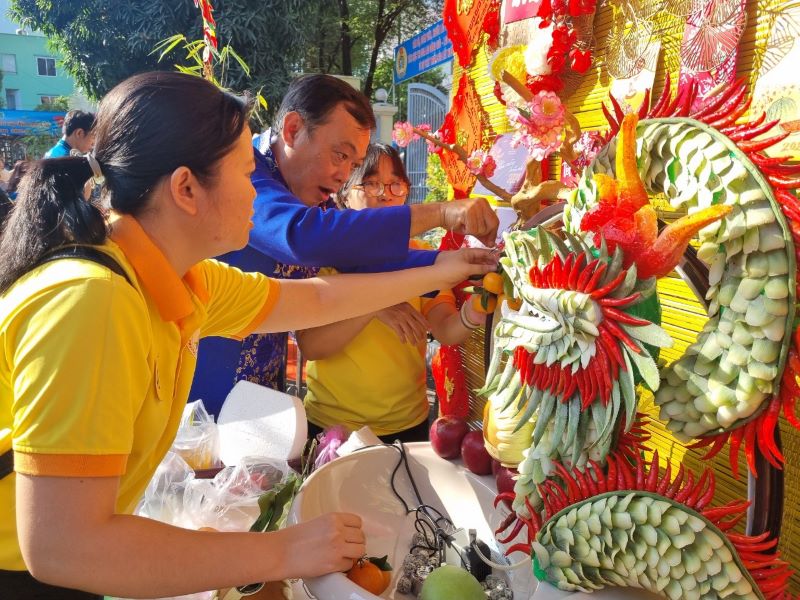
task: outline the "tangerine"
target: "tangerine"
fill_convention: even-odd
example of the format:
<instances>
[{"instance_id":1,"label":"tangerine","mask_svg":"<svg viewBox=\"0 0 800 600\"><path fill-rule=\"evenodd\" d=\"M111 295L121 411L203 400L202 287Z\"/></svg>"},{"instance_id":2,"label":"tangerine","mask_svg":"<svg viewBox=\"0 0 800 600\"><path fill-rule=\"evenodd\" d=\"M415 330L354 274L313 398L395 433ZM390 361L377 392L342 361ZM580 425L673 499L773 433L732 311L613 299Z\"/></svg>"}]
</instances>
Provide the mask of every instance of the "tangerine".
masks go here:
<instances>
[{"instance_id":1,"label":"tangerine","mask_svg":"<svg viewBox=\"0 0 800 600\"><path fill-rule=\"evenodd\" d=\"M493 294L498 295L503 292L503 280L501 275L496 272L490 272L485 275L482 281L482 287L487 291Z\"/></svg>"},{"instance_id":2,"label":"tangerine","mask_svg":"<svg viewBox=\"0 0 800 600\"><path fill-rule=\"evenodd\" d=\"M359 559L346 574L347 578L349 579L372 594L379 595L388 588L391 578L391 571L386 571L382 570L375 564L367 559Z\"/></svg>"},{"instance_id":3,"label":"tangerine","mask_svg":"<svg viewBox=\"0 0 800 600\"><path fill-rule=\"evenodd\" d=\"M497 297L492 295L476 295L478 294L472 296L472 308L477 312L483 314L489 314L494 312L497 304Z\"/></svg>"}]
</instances>

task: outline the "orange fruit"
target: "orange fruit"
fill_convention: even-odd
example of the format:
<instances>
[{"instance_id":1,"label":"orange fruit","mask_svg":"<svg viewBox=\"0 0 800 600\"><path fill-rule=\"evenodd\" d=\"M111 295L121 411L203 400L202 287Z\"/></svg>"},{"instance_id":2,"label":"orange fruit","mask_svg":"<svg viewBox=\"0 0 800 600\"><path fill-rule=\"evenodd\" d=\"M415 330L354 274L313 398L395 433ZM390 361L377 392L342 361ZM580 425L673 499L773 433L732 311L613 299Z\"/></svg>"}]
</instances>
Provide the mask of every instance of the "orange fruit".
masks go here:
<instances>
[{"instance_id":1,"label":"orange fruit","mask_svg":"<svg viewBox=\"0 0 800 600\"><path fill-rule=\"evenodd\" d=\"M522 299L509 297L506 297L506 302L509 308L516 311L519 310L522 305Z\"/></svg>"},{"instance_id":2,"label":"orange fruit","mask_svg":"<svg viewBox=\"0 0 800 600\"><path fill-rule=\"evenodd\" d=\"M486 304L484 307L483 300L484 296L475 294L472 298L472 308L477 312L483 314L489 314L494 312L497 304L497 297L490 295L485 296Z\"/></svg>"},{"instance_id":3,"label":"orange fruit","mask_svg":"<svg viewBox=\"0 0 800 600\"><path fill-rule=\"evenodd\" d=\"M490 272L485 275L482 281L482 287L487 291L493 294L498 295L503 292L503 280L501 274L494 272Z\"/></svg>"},{"instance_id":4,"label":"orange fruit","mask_svg":"<svg viewBox=\"0 0 800 600\"><path fill-rule=\"evenodd\" d=\"M372 594L379 595L388 588L391 578L391 571L383 571L376 565L369 560L360 558L346 574L347 578Z\"/></svg>"}]
</instances>

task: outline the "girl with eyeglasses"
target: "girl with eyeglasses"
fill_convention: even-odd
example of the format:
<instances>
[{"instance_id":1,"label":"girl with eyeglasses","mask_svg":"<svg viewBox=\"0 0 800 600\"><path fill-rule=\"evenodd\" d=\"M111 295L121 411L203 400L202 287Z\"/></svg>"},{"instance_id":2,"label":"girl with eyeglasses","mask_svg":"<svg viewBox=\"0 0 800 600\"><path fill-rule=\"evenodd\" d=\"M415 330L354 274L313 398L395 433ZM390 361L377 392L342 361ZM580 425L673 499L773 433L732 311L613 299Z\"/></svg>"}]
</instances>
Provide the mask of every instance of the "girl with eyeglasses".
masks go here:
<instances>
[{"instance_id":1,"label":"girl with eyeglasses","mask_svg":"<svg viewBox=\"0 0 800 600\"><path fill-rule=\"evenodd\" d=\"M366 425L385 441L420 441L428 439L425 350L428 331L440 342L450 345L464 342L471 331L484 323L485 316L474 312L469 301L459 312L452 292L447 288L431 299L412 295L406 302L344 321L297 332L298 344L305 358L309 359L307 370L308 391L305 400L310 435L315 435L327 427L340 424L354 431ZM366 157L336 197L340 208L360 209L403 205L408 194L410 183L399 154L390 146L377 143L370 145ZM365 298L354 297L352 302L362 304Z\"/></svg>"}]
</instances>

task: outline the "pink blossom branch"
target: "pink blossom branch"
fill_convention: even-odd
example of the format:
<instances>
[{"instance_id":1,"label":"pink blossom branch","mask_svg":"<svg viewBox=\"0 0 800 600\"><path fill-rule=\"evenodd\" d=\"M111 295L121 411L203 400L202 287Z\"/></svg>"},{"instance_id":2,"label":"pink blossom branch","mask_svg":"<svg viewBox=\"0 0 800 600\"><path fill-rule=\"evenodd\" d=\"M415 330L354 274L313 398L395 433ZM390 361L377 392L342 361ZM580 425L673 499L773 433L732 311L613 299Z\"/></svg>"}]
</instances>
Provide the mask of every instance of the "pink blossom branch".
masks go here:
<instances>
[{"instance_id":1,"label":"pink blossom branch","mask_svg":"<svg viewBox=\"0 0 800 600\"><path fill-rule=\"evenodd\" d=\"M465 149L457 143L449 144L442 141L427 131L414 127L413 132L434 145L452 152L456 154L462 162L466 164L469 156ZM506 202L511 202L512 194L495 184L483 175L476 175L477 180L487 189Z\"/></svg>"},{"instance_id":2,"label":"pink blossom branch","mask_svg":"<svg viewBox=\"0 0 800 600\"><path fill-rule=\"evenodd\" d=\"M565 110L565 117L567 125L565 129L565 136L560 151L562 159L572 166L576 156L573 147L580 137L581 129L579 122L569 110ZM508 72L504 70L502 76L502 80L510 87L526 102L531 102L533 99L533 93L521 82Z\"/></svg>"}]
</instances>

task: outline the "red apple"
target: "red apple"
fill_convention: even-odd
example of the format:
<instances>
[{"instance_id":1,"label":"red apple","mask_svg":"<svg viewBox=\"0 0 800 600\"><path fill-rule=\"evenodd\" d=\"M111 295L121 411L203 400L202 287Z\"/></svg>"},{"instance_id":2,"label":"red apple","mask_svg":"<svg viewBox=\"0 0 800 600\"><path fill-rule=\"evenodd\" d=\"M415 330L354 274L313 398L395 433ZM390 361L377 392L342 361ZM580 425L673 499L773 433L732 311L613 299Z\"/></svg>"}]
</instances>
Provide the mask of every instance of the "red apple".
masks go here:
<instances>
[{"instance_id":1,"label":"red apple","mask_svg":"<svg viewBox=\"0 0 800 600\"><path fill-rule=\"evenodd\" d=\"M487 475L491 473L492 467L492 458L488 453L485 447L482 431L471 431L464 436L461 445L461 456L466 467L472 472L478 475Z\"/></svg>"},{"instance_id":2,"label":"red apple","mask_svg":"<svg viewBox=\"0 0 800 600\"><path fill-rule=\"evenodd\" d=\"M493 458L492 461L491 473L496 476L497 472L502 466L502 465L498 460Z\"/></svg>"},{"instance_id":3,"label":"red apple","mask_svg":"<svg viewBox=\"0 0 800 600\"><path fill-rule=\"evenodd\" d=\"M435 420L431 426L430 431L430 442L433 449L440 457L447 459L458 458L460 451L461 443L464 437L468 433L469 429L466 420L452 416L444 416Z\"/></svg>"},{"instance_id":4,"label":"red apple","mask_svg":"<svg viewBox=\"0 0 800 600\"><path fill-rule=\"evenodd\" d=\"M500 466L495 476L496 485L498 493L511 492L513 494L515 482L514 477L519 473L514 469ZM511 503L507 501L503 501L510 509Z\"/></svg>"}]
</instances>

